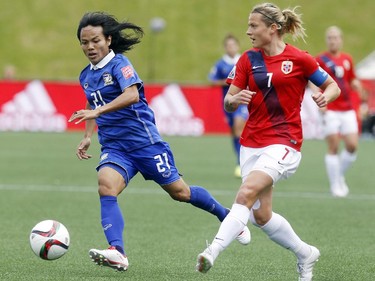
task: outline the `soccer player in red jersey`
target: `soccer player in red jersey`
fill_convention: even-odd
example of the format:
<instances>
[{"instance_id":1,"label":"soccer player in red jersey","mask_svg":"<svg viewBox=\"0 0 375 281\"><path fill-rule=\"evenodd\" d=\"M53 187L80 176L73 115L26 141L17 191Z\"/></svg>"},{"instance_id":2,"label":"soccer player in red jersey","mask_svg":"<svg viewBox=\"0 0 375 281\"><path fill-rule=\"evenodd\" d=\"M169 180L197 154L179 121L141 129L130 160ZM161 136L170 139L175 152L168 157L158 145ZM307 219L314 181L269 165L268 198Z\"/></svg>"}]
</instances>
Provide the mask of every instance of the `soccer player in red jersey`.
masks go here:
<instances>
[{"instance_id":1,"label":"soccer player in red jersey","mask_svg":"<svg viewBox=\"0 0 375 281\"><path fill-rule=\"evenodd\" d=\"M320 54L316 58L321 67L334 78L341 90L341 96L333 102L327 105L326 110L323 110L324 129L328 150L325 159L325 163L330 186L331 194L336 197L343 197L347 196L349 189L345 180L344 174L356 159L356 152L358 144L358 120L355 103L361 90L361 84L355 75L353 61L352 57L348 54L341 51L343 44L342 32L337 26L331 26L326 31L326 37L327 51ZM339 145L342 138L345 147L339 155Z\"/></svg>"},{"instance_id":2,"label":"soccer player in red jersey","mask_svg":"<svg viewBox=\"0 0 375 281\"><path fill-rule=\"evenodd\" d=\"M320 254L318 249L302 241L285 218L272 211L272 195L274 186L279 180L287 178L295 173L301 159L302 127L300 116L300 108L306 85L310 81L321 89L311 95L318 107L324 107L340 95L340 90L336 82L320 67L312 56L284 42L283 35L289 33L295 38L299 37L304 38L305 34L300 15L290 9L282 10L269 2L254 7L249 16L247 34L250 38L253 48L243 53L228 79L231 85L225 98L225 110L234 111L241 104L248 104L249 117L241 137L241 155L240 162L243 181L230 212L221 224L218 232L212 242L197 258L197 271L205 273L212 267L216 258L235 238L249 220L256 226L262 229L271 240L294 253L296 257L299 280L312 280L312 269Z\"/></svg>"}]
</instances>

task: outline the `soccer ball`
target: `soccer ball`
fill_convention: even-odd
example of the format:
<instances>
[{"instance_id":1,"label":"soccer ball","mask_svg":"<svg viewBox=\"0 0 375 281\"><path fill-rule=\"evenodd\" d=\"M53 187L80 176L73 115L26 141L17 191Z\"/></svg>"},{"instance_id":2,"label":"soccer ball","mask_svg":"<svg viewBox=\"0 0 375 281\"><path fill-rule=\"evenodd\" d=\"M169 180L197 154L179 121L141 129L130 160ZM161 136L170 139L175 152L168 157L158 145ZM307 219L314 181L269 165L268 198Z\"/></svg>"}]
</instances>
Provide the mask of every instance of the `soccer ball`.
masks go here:
<instances>
[{"instance_id":1,"label":"soccer ball","mask_svg":"<svg viewBox=\"0 0 375 281\"><path fill-rule=\"evenodd\" d=\"M54 260L59 258L64 255L67 251L70 243L70 236L68 231L65 226L61 223L57 221L53 220L44 220L35 225L31 231L30 236L30 245L35 255L45 260Z\"/></svg>"}]
</instances>

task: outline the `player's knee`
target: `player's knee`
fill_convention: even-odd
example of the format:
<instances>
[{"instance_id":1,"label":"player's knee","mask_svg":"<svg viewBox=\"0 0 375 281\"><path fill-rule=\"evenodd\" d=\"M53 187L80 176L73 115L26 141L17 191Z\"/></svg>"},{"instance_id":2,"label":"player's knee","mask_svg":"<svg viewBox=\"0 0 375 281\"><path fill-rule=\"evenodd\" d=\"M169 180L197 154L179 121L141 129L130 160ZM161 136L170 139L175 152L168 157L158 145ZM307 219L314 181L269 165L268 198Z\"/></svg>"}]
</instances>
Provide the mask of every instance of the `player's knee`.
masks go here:
<instances>
[{"instance_id":1,"label":"player's knee","mask_svg":"<svg viewBox=\"0 0 375 281\"><path fill-rule=\"evenodd\" d=\"M357 148L358 147L354 144L349 144L351 145L347 145L346 148L347 152L352 153L350 154L354 154L356 152Z\"/></svg>"},{"instance_id":2,"label":"player's knee","mask_svg":"<svg viewBox=\"0 0 375 281\"><path fill-rule=\"evenodd\" d=\"M250 215L249 220L254 226L261 227L265 225L270 219L272 216L272 211L270 214L267 212L256 212L255 214L253 210L252 210Z\"/></svg>"},{"instance_id":3,"label":"player's knee","mask_svg":"<svg viewBox=\"0 0 375 281\"><path fill-rule=\"evenodd\" d=\"M173 190L169 192L170 197L175 200L181 202L188 202L190 199L190 194L187 190L183 189L179 189L177 190Z\"/></svg>"},{"instance_id":4,"label":"player's knee","mask_svg":"<svg viewBox=\"0 0 375 281\"><path fill-rule=\"evenodd\" d=\"M99 195L102 196L118 196L120 194L123 189L124 188L114 188L108 185L103 184L99 184L98 191Z\"/></svg>"},{"instance_id":5,"label":"player's knee","mask_svg":"<svg viewBox=\"0 0 375 281\"><path fill-rule=\"evenodd\" d=\"M257 187L250 183L244 182L241 186L239 192L237 193L236 202L243 205L248 206L249 208L251 207L251 203L255 201L257 198L258 194Z\"/></svg>"}]
</instances>

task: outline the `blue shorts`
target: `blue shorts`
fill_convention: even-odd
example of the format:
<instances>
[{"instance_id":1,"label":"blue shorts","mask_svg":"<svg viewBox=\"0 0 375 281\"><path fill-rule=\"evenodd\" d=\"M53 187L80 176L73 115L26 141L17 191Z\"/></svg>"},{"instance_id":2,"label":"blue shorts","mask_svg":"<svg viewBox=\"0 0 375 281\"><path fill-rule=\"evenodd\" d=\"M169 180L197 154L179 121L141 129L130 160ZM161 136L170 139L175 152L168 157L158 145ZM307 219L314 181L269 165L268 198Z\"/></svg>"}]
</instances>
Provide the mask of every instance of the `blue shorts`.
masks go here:
<instances>
[{"instance_id":1,"label":"blue shorts","mask_svg":"<svg viewBox=\"0 0 375 281\"><path fill-rule=\"evenodd\" d=\"M241 106L240 104L236 111L230 113L225 111L226 118L229 126L232 127L233 127L235 118L241 118L246 121L247 120L249 115L247 107L247 105L242 104Z\"/></svg>"},{"instance_id":2,"label":"blue shorts","mask_svg":"<svg viewBox=\"0 0 375 281\"><path fill-rule=\"evenodd\" d=\"M131 179L139 172L141 173L146 180L152 180L161 185L165 185L170 184L180 179L180 175L175 165L174 158L168 143L164 142L158 142L158 143L138 149L128 152L105 148L102 148L102 151L99 164L96 168L98 172L102 167L111 167L120 173L124 178L126 185L128 185Z\"/></svg>"}]
</instances>

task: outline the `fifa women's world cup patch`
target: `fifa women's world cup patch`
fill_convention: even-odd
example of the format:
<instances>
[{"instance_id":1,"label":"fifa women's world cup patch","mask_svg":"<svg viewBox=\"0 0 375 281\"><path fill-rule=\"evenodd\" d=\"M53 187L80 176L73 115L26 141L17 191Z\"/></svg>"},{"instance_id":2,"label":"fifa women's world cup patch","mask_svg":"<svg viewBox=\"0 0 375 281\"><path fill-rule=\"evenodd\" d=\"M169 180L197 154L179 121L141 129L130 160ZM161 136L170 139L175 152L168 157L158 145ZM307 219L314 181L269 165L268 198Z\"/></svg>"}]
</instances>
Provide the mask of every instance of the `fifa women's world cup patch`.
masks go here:
<instances>
[{"instance_id":1,"label":"fifa women's world cup patch","mask_svg":"<svg viewBox=\"0 0 375 281\"><path fill-rule=\"evenodd\" d=\"M106 71L103 75L103 79L105 87L106 86L111 85L115 82L113 82L113 78L111 74L107 72Z\"/></svg>"},{"instance_id":2,"label":"fifa women's world cup patch","mask_svg":"<svg viewBox=\"0 0 375 281\"><path fill-rule=\"evenodd\" d=\"M123 75L125 79L128 79L132 77L133 75L134 77L134 72L133 68L129 65L127 66L126 66L122 68L121 69Z\"/></svg>"},{"instance_id":3,"label":"fifa women's world cup patch","mask_svg":"<svg viewBox=\"0 0 375 281\"><path fill-rule=\"evenodd\" d=\"M284 74L288 74L292 72L293 66L293 62L291 61L283 61L281 67L281 69Z\"/></svg>"}]
</instances>

